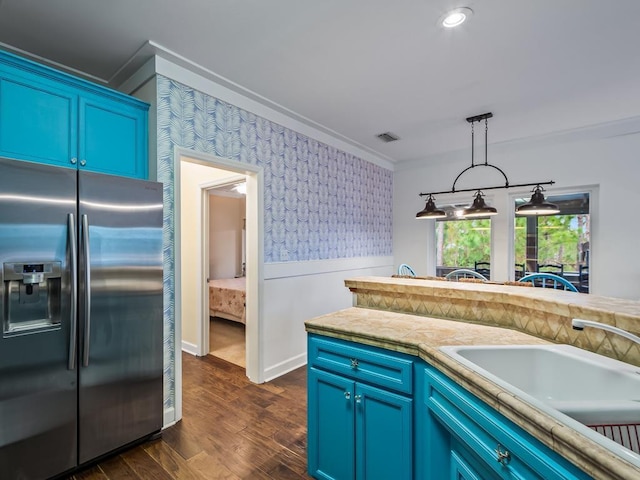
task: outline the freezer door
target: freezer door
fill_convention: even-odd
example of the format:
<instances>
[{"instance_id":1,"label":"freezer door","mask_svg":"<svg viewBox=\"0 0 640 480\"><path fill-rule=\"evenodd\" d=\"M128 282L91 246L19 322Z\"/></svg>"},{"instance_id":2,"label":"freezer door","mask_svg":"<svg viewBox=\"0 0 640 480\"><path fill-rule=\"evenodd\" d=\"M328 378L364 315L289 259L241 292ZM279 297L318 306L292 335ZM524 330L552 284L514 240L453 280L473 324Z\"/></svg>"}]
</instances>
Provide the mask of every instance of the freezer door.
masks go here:
<instances>
[{"instance_id":1,"label":"freezer door","mask_svg":"<svg viewBox=\"0 0 640 480\"><path fill-rule=\"evenodd\" d=\"M163 399L162 252L162 185L157 183L85 172L79 172L80 256L79 278L80 370L79 403L79 450L80 464L159 430L162 425Z\"/></svg>"},{"instance_id":2,"label":"freezer door","mask_svg":"<svg viewBox=\"0 0 640 480\"><path fill-rule=\"evenodd\" d=\"M73 355L75 351L74 308L71 302L74 281L69 267L75 263L70 260L75 244L76 192L76 171L14 160L0 159L0 477L10 479L38 479L47 478L74 467L77 462L77 368Z\"/></svg>"}]
</instances>

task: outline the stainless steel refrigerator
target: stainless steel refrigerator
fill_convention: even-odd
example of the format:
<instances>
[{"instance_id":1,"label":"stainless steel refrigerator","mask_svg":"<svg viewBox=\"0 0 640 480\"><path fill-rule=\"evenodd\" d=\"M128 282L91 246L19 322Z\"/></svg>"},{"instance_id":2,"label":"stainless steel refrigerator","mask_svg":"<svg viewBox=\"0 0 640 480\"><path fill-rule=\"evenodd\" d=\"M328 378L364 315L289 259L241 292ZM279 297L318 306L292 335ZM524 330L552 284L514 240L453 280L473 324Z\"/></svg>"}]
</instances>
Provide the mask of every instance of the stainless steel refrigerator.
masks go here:
<instances>
[{"instance_id":1,"label":"stainless steel refrigerator","mask_svg":"<svg viewBox=\"0 0 640 480\"><path fill-rule=\"evenodd\" d=\"M162 320L162 184L0 158L0 432L0 479L40 479L54 476L159 431L162 425L163 324Z\"/></svg>"}]
</instances>

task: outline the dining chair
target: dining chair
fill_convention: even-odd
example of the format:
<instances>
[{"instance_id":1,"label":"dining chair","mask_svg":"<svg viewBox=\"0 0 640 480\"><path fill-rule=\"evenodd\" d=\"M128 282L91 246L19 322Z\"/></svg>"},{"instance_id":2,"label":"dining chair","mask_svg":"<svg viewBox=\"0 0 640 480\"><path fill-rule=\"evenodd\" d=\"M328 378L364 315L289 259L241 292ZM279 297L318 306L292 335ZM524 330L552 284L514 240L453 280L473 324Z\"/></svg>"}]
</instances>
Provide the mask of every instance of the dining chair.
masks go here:
<instances>
[{"instance_id":1,"label":"dining chair","mask_svg":"<svg viewBox=\"0 0 640 480\"><path fill-rule=\"evenodd\" d=\"M564 273L564 264L538 264L536 269L537 273L549 273L557 275L562 277Z\"/></svg>"},{"instance_id":2,"label":"dining chair","mask_svg":"<svg viewBox=\"0 0 640 480\"><path fill-rule=\"evenodd\" d=\"M408 265L403 263L398 268L398 273L399 275L416 277L416 275L415 271Z\"/></svg>"},{"instance_id":3,"label":"dining chair","mask_svg":"<svg viewBox=\"0 0 640 480\"><path fill-rule=\"evenodd\" d=\"M578 292L578 289L572 284L564 278L554 274L548 273L534 273L525 276L520 279L519 282L531 282L536 287L557 289L574 292Z\"/></svg>"},{"instance_id":4,"label":"dining chair","mask_svg":"<svg viewBox=\"0 0 640 480\"><path fill-rule=\"evenodd\" d=\"M579 271L578 278L579 290L584 293L589 293L589 265L579 265Z\"/></svg>"},{"instance_id":5,"label":"dining chair","mask_svg":"<svg viewBox=\"0 0 640 480\"><path fill-rule=\"evenodd\" d=\"M474 262L474 270L482 275L487 278L490 278L490 262Z\"/></svg>"},{"instance_id":6,"label":"dining chair","mask_svg":"<svg viewBox=\"0 0 640 480\"><path fill-rule=\"evenodd\" d=\"M451 281L457 281L462 278L473 278L480 279L484 281L488 281L488 279L482 274L470 269L457 269L452 271L445 276L445 279Z\"/></svg>"}]
</instances>

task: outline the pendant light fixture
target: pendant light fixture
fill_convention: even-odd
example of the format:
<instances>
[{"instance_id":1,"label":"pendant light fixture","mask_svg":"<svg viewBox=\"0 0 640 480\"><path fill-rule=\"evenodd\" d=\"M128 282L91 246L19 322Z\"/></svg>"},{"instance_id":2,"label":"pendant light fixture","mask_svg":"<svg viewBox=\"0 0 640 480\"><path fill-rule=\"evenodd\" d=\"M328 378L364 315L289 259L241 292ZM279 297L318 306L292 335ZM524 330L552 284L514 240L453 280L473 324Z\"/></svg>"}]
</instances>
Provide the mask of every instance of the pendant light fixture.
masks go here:
<instances>
[{"instance_id":1,"label":"pendant light fixture","mask_svg":"<svg viewBox=\"0 0 640 480\"><path fill-rule=\"evenodd\" d=\"M485 202L483 198L483 194L480 189L475 193L473 204L462 210L462 217L467 218L472 218L490 216L496 215L498 212L494 207L488 206Z\"/></svg>"},{"instance_id":2,"label":"pendant light fixture","mask_svg":"<svg viewBox=\"0 0 640 480\"><path fill-rule=\"evenodd\" d=\"M535 216L551 215L559 213L560 211L559 207L555 204L546 201L543 193L544 189L539 185L537 185L532 191L533 193L530 201L516 208L516 214L520 215Z\"/></svg>"},{"instance_id":3,"label":"pendant light fixture","mask_svg":"<svg viewBox=\"0 0 640 480\"><path fill-rule=\"evenodd\" d=\"M436 207L434 200L432 195L429 195L424 209L416 214L416 218L421 219L437 219L446 218L446 212L443 210Z\"/></svg>"},{"instance_id":4,"label":"pendant light fixture","mask_svg":"<svg viewBox=\"0 0 640 480\"><path fill-rule=\"evenodd\" d=\"M488 163L488 119L493 117L493 113L489 112L483 114L466 118L467 122L471 124L471 165L458 174L453 183L451 190L447 191L424 193L418 195L427 197L427 203L424 210L417 213L415 218L424 219L435 219L447 217L444 211L436 207L434 200L434 195L462 192L475 192L473 203L462 211L461 218L468 218L492 216L498 213L496 209L486 204L483 197L483 191L497 189L507 189L511 187L520 187L535 186L534 193L530 202L520 207L517 213L524 215L549 215L557 212L548 207L556 205L545 202L541 185L553 185L553 181L530 183L511 185L504 171L498 167ZM504 185L464 189L456 189L456 185L460 177L468 171L478 167L489 167L498 171L503 177L505 181ZM485 124L485 162L476 164L474 156L475 142L474 124L483 120ZM531 204L521 212L520 209ZM534 206L541 206L541 208L534 208Z\"/></svg>"}]
</instances>

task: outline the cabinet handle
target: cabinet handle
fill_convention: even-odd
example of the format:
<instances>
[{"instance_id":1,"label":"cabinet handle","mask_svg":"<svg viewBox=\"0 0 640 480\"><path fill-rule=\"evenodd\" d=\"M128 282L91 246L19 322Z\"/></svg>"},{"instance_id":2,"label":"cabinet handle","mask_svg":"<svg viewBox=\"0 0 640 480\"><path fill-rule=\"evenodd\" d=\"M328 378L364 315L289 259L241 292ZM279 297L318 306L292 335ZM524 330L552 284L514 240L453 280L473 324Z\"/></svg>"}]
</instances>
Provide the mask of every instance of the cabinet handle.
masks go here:
<instances>
[{"instance_id":1,"label":"cabinet handle","mask_svg":"<svg viewBox=\"0 0 640 480\"><path fill-rule=\"evenodd\" d=\"M70 163L75 165L77 162L77 158L73 157L75 158L70 159Z\"/></svg>"},{"instance_id":2,"label":"cabinet handle","mask_svg":"<svg viewBox=\"0 0 640 480\"><path fill-rule=\"evenodd\" d=\"M362 403L361 402L361 395L355 395L355 402L358 404Z\"/></svg>"},{"instance_id":3,"label":"cabinet handle","mask_svg":"<svg viewBox=\"0 0 640 480\"><path fill-rule=\"evenodd\" d=\"M350 360L351 364L351 368L354 369L358 368L359 364L357 359L353 358L351 359Z\"/></svg>"},{"instance_id":4,"label":"cabinet handle","mask_svg":"<svg viewBox=\"0 0 640 480\"><path fill-rule=\"evenodd\" d=\"M500 464L504 466L508 465L508 464L510 460L510 452L507 450L502 450L502 445L498 444L495 450L495 451L497 455L497 460Z\"/></svg>"},{"instance_id":5,"label":"cabinet handle","mask_svg":"<svg viewBox=\"0 0 640 480\"><path fill-rule=\"evenodd\" d=\"M83 166L85 166L87 162L86 163L86 159L85 161L84 159L80 161L80 165Z\"/></svg>"},{"instance_id":6,"label":"cabinet handle","mask_svg":"<svg viewBox=\"0 0 640 480\"><path fill-rule=\"evenodd\" d=\"M349 400L351 397L351 396L350 392L346 391L345 393L344 391L344 395L345 399Z\"/></svg>"}]
</instances>

